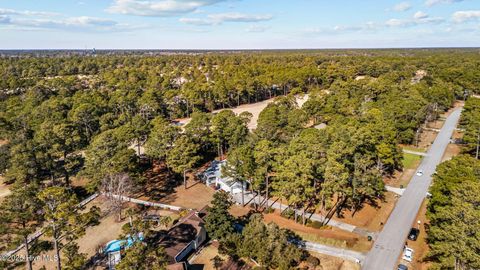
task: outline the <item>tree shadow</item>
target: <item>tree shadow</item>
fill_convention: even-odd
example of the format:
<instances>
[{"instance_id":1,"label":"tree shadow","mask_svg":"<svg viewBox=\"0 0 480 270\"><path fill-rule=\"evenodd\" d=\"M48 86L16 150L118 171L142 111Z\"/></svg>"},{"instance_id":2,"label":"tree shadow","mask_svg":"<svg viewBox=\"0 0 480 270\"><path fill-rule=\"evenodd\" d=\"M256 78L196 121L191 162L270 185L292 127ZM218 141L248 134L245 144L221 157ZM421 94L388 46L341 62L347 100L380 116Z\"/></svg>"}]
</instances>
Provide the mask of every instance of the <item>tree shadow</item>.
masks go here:
<instances>
[{"instance_id":1,"label":"tree shadow","mask_svg":"<svg viewBox=\"0 0 480 270\"><path fill-rule=\"evenodd\" d=\"M175 188L182 184L182 180L178 175L170 172L163 162L157 162L155 161L150 168L143 172L143 176L146 179L142 190L136 195L139 197L146 196L155 201L161 201L167 203L164 199L168 196L169 198L168 201L173 201L170 197L175 192Z\"/></svg>"}]
</instances>

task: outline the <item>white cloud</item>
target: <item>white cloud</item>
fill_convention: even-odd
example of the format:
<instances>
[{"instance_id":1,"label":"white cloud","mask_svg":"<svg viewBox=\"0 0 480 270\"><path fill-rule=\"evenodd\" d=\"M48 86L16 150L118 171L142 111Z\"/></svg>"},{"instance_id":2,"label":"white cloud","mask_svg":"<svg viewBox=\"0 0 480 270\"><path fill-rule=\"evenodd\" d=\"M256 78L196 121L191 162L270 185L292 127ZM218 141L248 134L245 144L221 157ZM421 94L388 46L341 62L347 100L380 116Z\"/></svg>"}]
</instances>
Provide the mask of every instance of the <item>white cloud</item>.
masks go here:
<instances>
[{"instance_id":1,"label":"white cloud","mask_svg":"<svg viewBox=\"0 0 480 270\"><path fill-rule=\"evenodd\" d=\"M379 29L379 25L373 22L368 22L364 24L354 25L338 25L331 28L326 27L308 28L301 31L305 34L330 34L335 35L354 32L362 32L373 31Z\"/></svg>"},{"instance_id":2,"label":"white cloud","mask_svg":"<svg viewBox=\"0 0 480 270\"><path fill-rule=\"evenodd\" d=\"M126 24L122 24L115 21L106 19L83 16L81 17L72 17L60 19L18 19L12 18L9 23L10 24L16 26L22 26L47 29L54 29L77 30L106 31L122 31L131 29L131 26Z\"/></svg>"},{"instance_id":3,"label":"white cloud","mask_svg":"<svg viewBox=\"0 0 480 270\"><path fill-rule=\"evenodd\" d=\"M113 4L106 10L109 12L114 13L143 16L155 16L162 17L179 15L194 12L202 7L212 5L226 0L155 0L151 1L133 0L115 0Z\"/></svg>"},{"instance_id":4,"label":"white cloud","mask_svg":"<svg viewBox=\"0 0 480 270\"><path fill-rule=\"evenodd\" d=\"M60 15L60 14L52 12L34 11L26 10L21 11L10 9L6 9L0 8L0 15L16 15L35 16L56 16Z\"/></svg>"},{"instance_id":5,"label":"white cloud","mask_svg":"<svg viewBox=\"0 0 480 270\"><path fill-rule=\"evenodd\" d=\"M419 25L424 24L436 24L441 23L445 21L443 18L439 17L431 17L427 14L425 12L419 11L414 14L412 18L408 19L395 19L395 18L385 21L385 25L389 27L407 27Z\"/></svg>"},{"instance_id":6,"label":"white cloud","mask_svg":"<svg viewBox=\"0 0 480 270\"><path fill-rule=\"evenodd\" d=\"M412 8L411 4L408 2L402 2L397 4L393 7L394 12L395 11L400 12L406 11Z\"/></svg>"},{"instance_id":7,"label":"white cloud","mask_svg":"<svg viewBox=\"0 0 480 270\"><path fill-rule=\"evenodd\" d=\"M452 16L453 21L457 23L466 22L464 21L479 20L480 18L480 10L470 10L468 11L459 11L455 12Z\"/></svg>"},{"instance_id":8,"label":"white cloud","mask_svg":"<svg viewBox=\"0 0 480 270\"><path fill-rule=\"evenodd\" d=\"M179 21L186 24L196 25L203 26L208 25L212 25L216 23L212 21L207 19L193 18L180 18Z\"/></svg>"},{"instance_id":9,"label":"white cloud","mask_svg":"<svg viewBox=\"0 0 480 270\"><path fill-rule=\"evenodd\" d=\"M258 33L265 32L268 28L268 27L260 25L251 25L244 30L247 32L254 33Z\"/></svg>"},{"instance_id":10,"label":"white cloud","mask_svg":"<svg viewBox=\"0 0 480 270\"><path fill-rule=\"evenodd\" d=\"M390 19L385 22L385 24L386 26L391 27L404 27L412 25L414 23L410 20L406 20L394 19Z\"/></svg>"},{"instance_id":11,"label":"white cloud","mask_svg":"<svg viewBox=\"0 0 480 270\"><path fill-rule=\"evenodd\" d=\"M334 27L333 30L341 32L342 32L359 31L365 29L361 26L342 26L338 25Z\"/></svg>"},{"instance_id":12,"label":"white cloud","mask_svg":"<svg viewBox=\"0 0 480 270\"><path fill-rule=\"evenodd\" d=\"M425 5L430 7L439 4L450 4L465 1L463 0L426 0L425 3Z\"/></svg>"},{"instance_id":13,"label":"white cloud","mask_svg":"<svg viewBox=\"0 0 480 270\"><path fill-rule=\"evenodd\" d=\"M425 13L421 11L419 11L414 14L414 19L418 20L425 19L429 17L428 14Z\"/></svg>"},{"instance_id":14,"label":"white cloud","mask_svg":"<svg viewBox=\"0 0 480 270\"><path fill-rule=\"evenodd\" d=\"M216 14L211 14L206 17L208 18L180 18L179 21L184 23L196 25L217 25L221 24L225 22L258 22L271 20L274 17L271 15L255 15L239 13L218 13Z\"/></svg>"},{"instance_id":15,"label":"white cloud","mask_svg":"<svg viewBox=\"0 0 480 270\"><path fill-rule=\"evenodd\" d=\"M267 21L273 19L272 15L253 15L238 13L217 13L219 14L214 14L208 15L209 18L216 21L227 22L252 22Z\"/></svg>"},{"instance_id":16,"label":"white cloud","mask_svg":"<svg viewBox=\"0 0 480 270\"><path fill-rule=\"evenodd\" d=\"M86 16L72 17L67 17L57 13L32 11L21 11L9 9L0 9L0 24L7 25L16 29L26 28L31 29L58 29L82 31L84 30L93 31L123 31L138 28L127 24L123 24L113 20Z\"/></svg>"}]
</instances>

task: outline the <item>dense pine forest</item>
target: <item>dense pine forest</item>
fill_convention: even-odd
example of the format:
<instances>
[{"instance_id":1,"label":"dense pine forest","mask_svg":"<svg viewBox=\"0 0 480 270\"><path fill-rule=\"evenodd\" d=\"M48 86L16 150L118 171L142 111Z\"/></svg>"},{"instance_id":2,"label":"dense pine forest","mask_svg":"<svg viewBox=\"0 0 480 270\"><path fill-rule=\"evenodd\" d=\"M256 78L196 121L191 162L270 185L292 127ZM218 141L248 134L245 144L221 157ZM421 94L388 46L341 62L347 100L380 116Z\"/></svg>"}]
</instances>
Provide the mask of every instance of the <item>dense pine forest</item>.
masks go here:
<instances>
[{"instance_id":1,"label":"dense pine forest","mask_svg":"<svg viewBox=\"0 0 480 270\"><path fill-rule=\"evenodd\" d=\"M40 224L53 224L50 235L57 251L60 237L75 228L84 228L95 222L95 209L83 215L74 215L76 201L102 189L104 178L126 174L138 189L146 184L145 171L155 163L165 164L169 174L181 184L187 173L216 158L226 158L229 162L224 174L249 183L249 188L267 197L276 196L304 214L294 218L305 225L308 211L318 211L329 217L342 214L345 209L355 211L385 195L384 178L402 169L400 144L415 144L425 124L438 118L439 114L451 108L455 100L467 100L461 126L465 131L463 155L445 164L438 170L429 208L432 221L431 256L435 269L454 269L451 265L460 265L466 269L480 268L478 242L472 243L472 237L479 241L478 178L478 150L480 127L479 99L470 96L480 94L480 51L475 49L364 50L228 52L200 52L193 54L152 55L138 53L32 57L28 54L0 57L0 172L13 191L0 209L2 239L13 239L21 243ZM275 98L260 114L256 130L249 131L250 113L235 114L227 108ZM293 258L279 262L271 262L264 258L266 267L287 269L299 261L297 251L291 251ZM74 265L75 240L82 232L63 247L62 263ZM88 179L84 190L72 189L71 184L74 178ZM218 233L225 239L224 246L232 247L238 239ZM11 249L13 241L1 241L0 251ZM464 221L447 215L461 208ZM301 107L296 102L296 97L308 94L308 100ZM461 231L447 229L453 222L462 222ZM454 251L442 246L453 241L460 246ZM192 118L186 126L178 126L177 119ZM230 253L242 256L252 251L235 249ZM11 209L21 209L23 215L19 216ZM214 114L209 113L218 109L227 109ZM279 228L270 228L273 235ZM252 223L249 228L262 225Z\"/></svg>"}]
</instances>

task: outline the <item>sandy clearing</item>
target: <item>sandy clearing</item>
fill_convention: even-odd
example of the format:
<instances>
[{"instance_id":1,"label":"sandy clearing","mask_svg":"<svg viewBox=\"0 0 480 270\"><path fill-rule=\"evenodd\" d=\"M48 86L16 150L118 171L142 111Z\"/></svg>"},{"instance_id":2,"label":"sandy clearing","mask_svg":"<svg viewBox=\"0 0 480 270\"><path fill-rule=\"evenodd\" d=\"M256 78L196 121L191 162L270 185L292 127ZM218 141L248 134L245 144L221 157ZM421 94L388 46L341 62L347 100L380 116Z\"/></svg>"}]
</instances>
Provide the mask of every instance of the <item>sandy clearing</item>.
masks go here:
<instances>
[{"instance_id":1,"label":"sandy clearing","mask_svg":"<svg viewBox=\"0 0 480 270\"><path fill-rule=\"evenodd\" d=\"M260 102L248 104L241 105L237 107L231 108L221 109L213 111L212 113L216 113L220 112L224 110L232 110L237 116L243 112L249 112L252 114L252 118L248 126L249 130L253 130L257 127L257 123L259 115L267 106L275 100L275 98L271 98ZM309 95L307 94L296 96L296 101L299 107L302 107L304 103L308 100ZM181 119L175 119L183 126L190 122L191 118L185 118Z\"/></svg>"},{"instance_id":2,"label":"sandy clearing","mask_svg":"<svg viewBox=\"0 0 480 270\"><path fill-rule=\"evenodd\" d=\"M0 176L0 201L5 197L11 194L11 192L7 185L3 183L4 178Z\"/></svg>"}]
</instances>

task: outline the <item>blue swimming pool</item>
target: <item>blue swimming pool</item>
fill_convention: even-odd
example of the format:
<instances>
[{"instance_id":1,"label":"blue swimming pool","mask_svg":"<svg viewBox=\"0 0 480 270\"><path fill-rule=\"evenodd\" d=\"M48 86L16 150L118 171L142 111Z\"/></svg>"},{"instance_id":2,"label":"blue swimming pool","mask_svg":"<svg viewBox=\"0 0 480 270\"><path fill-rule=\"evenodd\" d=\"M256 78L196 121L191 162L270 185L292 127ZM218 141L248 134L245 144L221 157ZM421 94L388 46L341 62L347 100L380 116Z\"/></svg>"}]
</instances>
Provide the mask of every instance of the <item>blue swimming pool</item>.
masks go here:
<instances>
[{"instance_id":1,"label":"blue swimming pool","mask_svg":"<svg viewBox=\"0 0 480 270\"><path fill-rule=\"evenodd\" d=\"M117 252L124 248L132 246L136 241L143 241L143 234L141 233L139 233L137 238L135 239L128 235L126 240L113 240L107 243L104 250L105 253Z\"/></svg>"}]
</instances>

